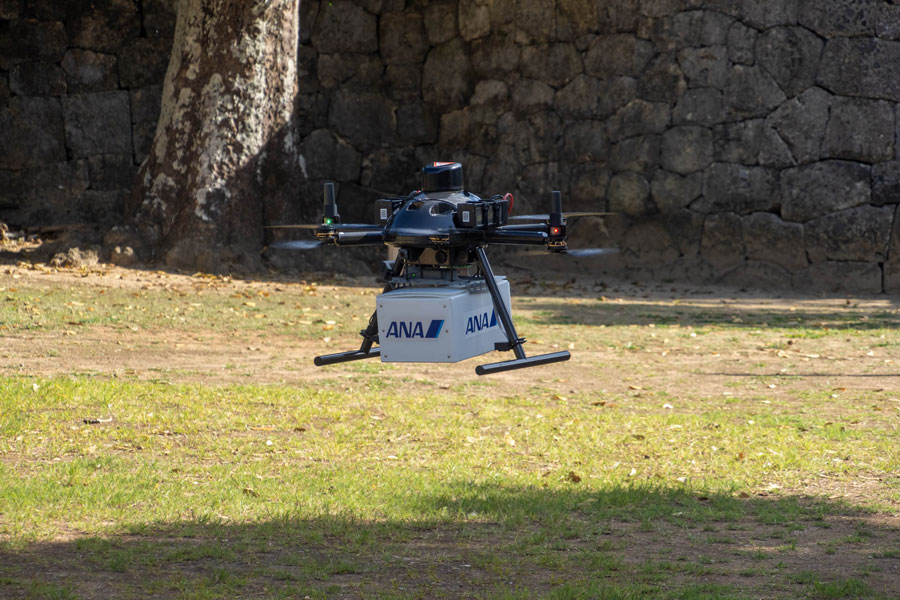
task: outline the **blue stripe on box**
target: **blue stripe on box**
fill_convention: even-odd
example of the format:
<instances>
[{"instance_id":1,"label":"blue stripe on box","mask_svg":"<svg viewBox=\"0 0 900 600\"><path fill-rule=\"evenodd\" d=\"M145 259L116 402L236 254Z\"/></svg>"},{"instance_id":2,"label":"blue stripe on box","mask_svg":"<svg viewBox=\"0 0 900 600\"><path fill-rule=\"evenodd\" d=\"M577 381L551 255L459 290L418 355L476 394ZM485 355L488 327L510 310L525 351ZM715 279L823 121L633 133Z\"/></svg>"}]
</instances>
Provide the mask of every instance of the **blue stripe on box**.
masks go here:
<instances>
[{"instance_id":1,"label":"blue stripe on box","mask_svg":"<svg viewBox=\"0 0 900 600\"><path fill-rule=\"evenodd\" d=\"M426 333L425 338L433 339L438 337L441 329L444 323L444 320L432 320L428 330Z\"/></svg>"}]
</instances>

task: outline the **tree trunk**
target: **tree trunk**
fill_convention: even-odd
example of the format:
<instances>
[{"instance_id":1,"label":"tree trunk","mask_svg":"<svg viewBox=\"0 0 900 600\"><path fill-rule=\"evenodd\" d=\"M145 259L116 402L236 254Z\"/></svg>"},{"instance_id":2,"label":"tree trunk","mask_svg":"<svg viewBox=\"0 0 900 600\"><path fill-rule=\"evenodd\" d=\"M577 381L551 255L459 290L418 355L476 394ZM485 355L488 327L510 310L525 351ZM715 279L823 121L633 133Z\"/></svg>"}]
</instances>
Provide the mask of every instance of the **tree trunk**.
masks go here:
<instances>
[{"instance_id":1,"label":"tree trunk","mask_svg":"<svg viewBox=\"0 0 900 600\"><path fill-rule=\"evenodd\" d=\"M175 38L162 95L162 109L151 152L142 166L132 199L126 208L129 230L145 254L170 266L210 271L258 269L266 212L281 212L281 206L296 200L299 159L292 117L297 93L297 61L300 0L179 0Z\"/></svg>"}]
</instances>

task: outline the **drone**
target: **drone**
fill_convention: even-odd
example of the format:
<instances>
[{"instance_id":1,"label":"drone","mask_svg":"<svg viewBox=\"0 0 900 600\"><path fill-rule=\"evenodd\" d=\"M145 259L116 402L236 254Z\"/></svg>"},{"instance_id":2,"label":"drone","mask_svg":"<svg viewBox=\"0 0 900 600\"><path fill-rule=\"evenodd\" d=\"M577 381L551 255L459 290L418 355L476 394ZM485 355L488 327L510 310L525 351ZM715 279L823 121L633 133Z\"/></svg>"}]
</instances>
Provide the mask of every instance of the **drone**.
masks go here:
<instances>
[{"instance_id":1,"label":"drone","mask_svg":"<svg viewBox=\"0 0 900 600\"><path fill-rule=\"evenodd\" d=\"M463 189L463 166L457 162L435 162L422 169L422 188L404 197L383 198L374 201L376 224L342 223L335 199L334 183L324 183L323 217L321 224L273 225L267 228L313 230L316 240L276 241L269 248L305 250L326 245L349 247L386 245L397 250L395 260L383 261L385 286L376 299L376 308L361 335L360 349L315 357L314 365L323 366L378 357L384 362L454 363L493 351L513 351L515 359L476 366L476 374L484 375L570 360L569 351L527 356L523 347L527 339L518 336L512 319L509 281L494 274L484 249L489 245L544 246L549 253L591 257L616 251L606 248L571 250L567 247L567 219L614 214L598 212L562 212L561 192L553 191L549 214L510 216L515 198L510 194L481 198Z\"/></svg>"}]
</instances>

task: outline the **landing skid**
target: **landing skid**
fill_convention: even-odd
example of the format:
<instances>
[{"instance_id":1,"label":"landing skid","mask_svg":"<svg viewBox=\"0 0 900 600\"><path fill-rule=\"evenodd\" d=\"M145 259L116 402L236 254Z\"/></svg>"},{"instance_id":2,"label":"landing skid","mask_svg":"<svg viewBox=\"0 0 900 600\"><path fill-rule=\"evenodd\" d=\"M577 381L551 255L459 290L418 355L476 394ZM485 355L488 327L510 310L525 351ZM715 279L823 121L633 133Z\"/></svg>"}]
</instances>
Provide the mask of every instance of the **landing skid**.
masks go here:
<instances>
[{"instance_id":1,"label":"landing skid","mask_svg":"<svg viewBox=\"0 0 900 600\"><path fill-rule=\"evenodd\" d=\"M351 351L326 355L316 356L314 359L315 366L323 366L355 361L370 358L380 357L380 349L375 348L365 353L363 350Z\"/></svg>"},{"instance_id":2,"label":"landing skid","mask_svg":"<svg viewBox=\"0 0 900 600\"><path fill-rule=\"evenodd\" d=\"M501 322L508 341L503 350L513 350L517 359L477 366L475 372L478 376L500 372L537 366L550 363L566 361L570 359L570 353L566 351L527 357L522 346L526 340L518 336L513 323L510 308L506 306L498 288L490 265L483 247L477 247L476 255L493 303L494 308Z\"/></svg>"}]
</instances>

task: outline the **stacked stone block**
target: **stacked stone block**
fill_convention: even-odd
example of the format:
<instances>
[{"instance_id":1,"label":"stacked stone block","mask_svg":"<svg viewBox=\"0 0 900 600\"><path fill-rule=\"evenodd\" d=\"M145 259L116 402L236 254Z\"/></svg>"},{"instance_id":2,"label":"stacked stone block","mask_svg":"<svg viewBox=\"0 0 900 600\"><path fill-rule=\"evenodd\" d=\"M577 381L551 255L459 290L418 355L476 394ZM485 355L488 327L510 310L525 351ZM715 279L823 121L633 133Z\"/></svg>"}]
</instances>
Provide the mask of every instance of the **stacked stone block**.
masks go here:
<instances>
[{"instance_id":1,"label":"stacked stone block","mask_svg":"<svg viewBox=\"0 0 900 600\"><path fill-rule=\"evenodd\" d=\"M148 150L158 118L161 88L174 31L174 15L170 0L113 0L57 2L52 0L0 0L0 220L35 227L65 224L112 224L121 219L124 199L130 192L137 169Z\"/></svg>"}]
</instances>

